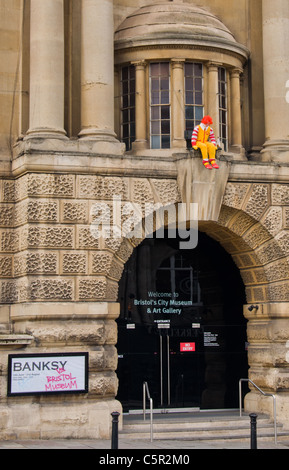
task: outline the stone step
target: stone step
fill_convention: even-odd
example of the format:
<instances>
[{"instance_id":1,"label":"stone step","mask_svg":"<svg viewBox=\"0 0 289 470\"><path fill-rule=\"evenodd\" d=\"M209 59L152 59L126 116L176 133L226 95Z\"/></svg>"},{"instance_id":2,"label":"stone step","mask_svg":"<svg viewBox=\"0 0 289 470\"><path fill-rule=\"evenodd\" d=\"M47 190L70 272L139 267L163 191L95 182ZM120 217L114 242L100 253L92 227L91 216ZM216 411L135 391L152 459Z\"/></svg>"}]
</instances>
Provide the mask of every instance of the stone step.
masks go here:
<instances>
[{"instance_id":1,"label":"stone step","mask_svg":"<svg viewBox=\"0 0 289 470\"><path fill-rule=\"evenodd\" d=\"M245 439L250 438L250 419L249 415L240 417L233 413L231 415L227 413L213 414L195 413L191 415L181 415L173 416L169 414L165 416L160 416L154 415L153 422L153 439L166 439L170 440L175 439L210 440L239 439ZM119 438L132 439L150 439L150 421L148 415L145 422L142 417L124 417L123 422L123 428L119 434ZM257 438L274 438L274 426L272 421L267 415L259 415L257 421ZM289 432L284 431L282 426L278 425L277 430L278 438L289 438Z\"/></svg>"},{"instance_id":2,"label":"stone step","mask_svg":"<svg viewBox=\"0 0 289 470\"><path fill-rule=\"evenodd\" d=\"M241 419L239 420L228 420L212 421L176 422L153 422L153 427L155 431L164 432L169 430L175 432L187 430L194 430L211 429L209 430L217 429L229 429L227 430L246 428L250 427L250 421ZM146 431L150 429L150 424L149 420L133 424L124 424L123 429L124 432L142 432ZM272 427L273 423L268 419L258 420L258 427Z\"/></svg>"}]
</instances>

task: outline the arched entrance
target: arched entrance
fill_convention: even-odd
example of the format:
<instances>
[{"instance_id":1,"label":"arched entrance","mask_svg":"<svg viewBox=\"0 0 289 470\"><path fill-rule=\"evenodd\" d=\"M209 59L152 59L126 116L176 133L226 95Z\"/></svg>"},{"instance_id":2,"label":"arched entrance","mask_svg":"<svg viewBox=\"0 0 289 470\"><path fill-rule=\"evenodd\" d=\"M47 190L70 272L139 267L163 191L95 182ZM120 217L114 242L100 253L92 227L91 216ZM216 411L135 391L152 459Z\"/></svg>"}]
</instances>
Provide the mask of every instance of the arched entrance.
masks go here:
<instances>
[{"instance_id":1,"label":"arched entrance","mask_svg":"<svg viewBox=\"0 0 289 470\"><path fill-rule=\"evenodd\" d=\"M243 315L243 305L246 301L244 287L239 271L230 257L220 244L204 233L200 232L198 246L193 250L180 250L178 239L145 239L135 250L125 266L119 289L120 315L118 321L118 369L119 387L117 399L122 403L124 410L142 408L142 382L147 381L156 407L165 408L192 408L211 409L233 408L238 406L238 379L248 376L248 366L246 344L246 321Z\"/></svg>"}]
</instances>

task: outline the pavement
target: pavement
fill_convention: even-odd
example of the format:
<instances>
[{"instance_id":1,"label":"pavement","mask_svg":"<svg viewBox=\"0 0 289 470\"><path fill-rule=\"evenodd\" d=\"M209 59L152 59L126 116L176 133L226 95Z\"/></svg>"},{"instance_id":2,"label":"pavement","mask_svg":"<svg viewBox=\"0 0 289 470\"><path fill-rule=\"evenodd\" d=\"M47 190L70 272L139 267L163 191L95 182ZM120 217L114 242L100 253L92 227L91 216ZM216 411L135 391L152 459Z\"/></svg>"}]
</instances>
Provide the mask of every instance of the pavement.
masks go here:
<instances>
[{"instance_id":1,"label":"pavement","mask_svg":"<svg viewBox=\"0 0 289 470\"><path fill-rule=\"evenodd\" d=\"M154 438L152 442L148 439L142 438L131 439L120 431L118 437L118 450L112 450L111 439L41 439L19 440L0 440L0 450L5 449L21 450L22 449L55 450L61 449L66 450L78 449L79 450L98 450L98 456L116 455L120 451L120 455L154 455L154 453L162 453L163 450L167 450L167 454L185 455L186 454L190 455L190 451L198 449L202 450L207 449L217 450L218 449L231 449L250 450L251 445L250 438L214 439L210 440L203 438L194 440L188 437L180 437L176 435L176 439L160 439ZM284 450L289 450L289 436L278 437L276 445L273 437L259 437L257 431L257 449ZM239 410L219 410L206 412L207 417L213 418L216 417L239 416ZM172 422L176 419L178 420L184 417L184 413L173 413L165 415L167 423ZM139 419L139 415L127 414L125 418L127 423L133 423ZM153 418L157 422L163 420L164 415L156 413ZM195 419L200 418L200 412L189 414ZM154 465L158 462L152 462ZM104 450L108 452L101 452Z\"/></svg>"},{"instance_id":2,"label":"pavement","mask_svg":"<svg viewBox=\"0 0 289 470\"><path fill-rule=\"evenodd\" d=\"M137 439L133 440L128 440L120 437L118 441L118 450L143 451L147 454L152 454L152 451L160 451L166 449L173 453L181 450L206 449L241 449L243 450L250 449L250 439L210 441L202 440L195 441L189 440L153 440L155 441ZM16 450L25 449L52 450L61 449L70 450L74 449L83 450L95 449L102 450L111 450L111 440L74 439L60 439L56 440L28 440L0 441L0 450L5 449L12 449ZM268 449L274 450L289 449L289 441L274 443L274 439L257 440L257 450ZM118 451L111 451L114 455Z\"/></svg>"}]
</instances>

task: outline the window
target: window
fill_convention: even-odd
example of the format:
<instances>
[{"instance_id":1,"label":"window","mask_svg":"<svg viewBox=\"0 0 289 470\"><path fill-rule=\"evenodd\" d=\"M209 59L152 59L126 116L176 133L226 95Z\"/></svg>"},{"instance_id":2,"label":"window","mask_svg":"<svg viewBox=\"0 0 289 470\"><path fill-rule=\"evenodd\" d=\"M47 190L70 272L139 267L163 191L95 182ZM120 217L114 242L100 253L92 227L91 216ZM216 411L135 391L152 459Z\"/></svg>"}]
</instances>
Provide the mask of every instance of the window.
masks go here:
<instances>
[{"instance_id":1,"label":"window","mask_svg":"<svg viewBox=\"0 0 289 470\"><path fill-rule=\"evenodd\" d=\"M170 71L171 63L167 62L151 62L149 66L149 110L144 109L145 116L149 123L148 134L147 138L151 149L170 149L173 129L171 123L172 113L176 112L171 106L171 78ZM204 115L204 64L196 62L184 62L184 102L179 101L176 105L182 109L185 126L185 138L187 142L187 148L191 148L191 135L193 130L201 121ZM121 140L125 143L127 151L131 150L132 144L136 139L135 129L136 101L136 74L134 65L121 67ZM228 148L228 115L227 94L227 72L225 67L218 67L218 101L219 123L219 129L215 129L226 151Z\"/></svg>"},{"instance_id":2,"label":"window","mask_svg":"<svg viewBox=\"0 0 289 470\"><path fill-rule=\"evenodd\" d=\"M170 105L170 64L167 62L163 62L159 63L150 63L150 127L151 149L159 149L170 148L170 116L171 112Z\"/></svg>"},{"instance_id":3,"label":"window","mask_svg":"<svg viewBox=\"0 0 289 470\"><path fill-rule=\"evenodd\" d=\"M170 286L171 293L178 292L180 301L189 300L195 305L202 305L201 296L201 291L198 276L198 272L194 269L189 261L180 253L168 257L158 269L156 275L156 283L157 289L161 292L169 291L168 286Z\"/></svg>"},{"instance_id":4,"label":"window","mask_svg":"<svg viewBox=\"0 0 289 470\"><path fill-rule=\"evenodd\" d=\"M219 103L219 137L221 142L224 146L224 150L228 150L228 141L227 118L227 80L226 69L222 67L219 67L218 72L218 81Z\"/></svg>"},{"instance_id":5,"label":"window","mask_svg":"<svg viewBox=\"0 0 289 470\"><path fill-rule=\"evenodd\" d=\"M121 140L125 143L127 151L131 149L131 145L135 138L135 66L127 66L122 68L121 79L121 94L122 98L121 113Z\"/></svg>"},{"instance_id":6,"label":"window","mask_svg":"<svg viewBox=\"0 0 289 470\"><path fill-rule=\"evenodd\" d=\"M203 67L201 63L185 63L185 127L186 131L190 131L189 133L187 132L187 136L191 134L195 126L200 123L204 115L203 92ZM187 145L189 149L191 146L190 137L187 140Z\"/></svg>"}]
</instances>

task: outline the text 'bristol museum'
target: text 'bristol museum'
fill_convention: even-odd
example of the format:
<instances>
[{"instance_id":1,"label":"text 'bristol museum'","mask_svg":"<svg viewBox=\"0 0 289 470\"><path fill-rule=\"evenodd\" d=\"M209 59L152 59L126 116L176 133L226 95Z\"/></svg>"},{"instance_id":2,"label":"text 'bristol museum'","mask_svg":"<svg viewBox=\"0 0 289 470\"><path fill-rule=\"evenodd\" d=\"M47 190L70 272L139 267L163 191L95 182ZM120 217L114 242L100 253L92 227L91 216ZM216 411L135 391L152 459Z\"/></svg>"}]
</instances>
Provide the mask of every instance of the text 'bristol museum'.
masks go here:
<instances>
[{"instance_id":1,"label":"text 'bristol museum'","mask_svg":"<svg viewBox=\"0 0 289 470\"><path fill-rule=\"evenodd\" d=\"M249 379L265 393L276 395L277 421L289 427L289 6L288 0L197 0L198 7L192 0L73 0L0 0L0 159L0 246L0 438L110 438L112 411L125 412L142 409L142 382L147 381L155 408L231 409L239 407L239 379ZM261 394L248 380L243 386L244 410L272 414L272 397Z\"/></svg>"}]
</instances>

